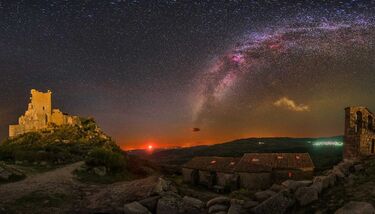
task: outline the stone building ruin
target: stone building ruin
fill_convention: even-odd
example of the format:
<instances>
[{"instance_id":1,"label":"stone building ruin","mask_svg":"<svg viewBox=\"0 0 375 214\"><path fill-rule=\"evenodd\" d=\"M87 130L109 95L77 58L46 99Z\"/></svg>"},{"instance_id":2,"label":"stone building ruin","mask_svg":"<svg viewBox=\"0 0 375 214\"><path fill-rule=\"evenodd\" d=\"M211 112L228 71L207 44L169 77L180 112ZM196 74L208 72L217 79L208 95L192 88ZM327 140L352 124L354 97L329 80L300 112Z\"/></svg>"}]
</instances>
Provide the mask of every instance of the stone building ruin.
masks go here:
<instances>
[{"instance_id":1,"label":"stone building ruin","mask_svg":"<svg viewBox=\"0 0 375 214\"><path fill-rule=\"evenodd\" d=\"M62 125L71 125L79 123L79 119L77 116L73 116L62 113L59 109L52 109L52 93L49 89L46 93L32 89L31 94L30 103L28 104L28 108L24 115L18 118L18 125L9 125L9 137L15 137L15 136L29 132L36 131L49 128L53 125L61 126Z\"/></svg>"},{"instance_id":2,"label":"stone building ruin","mask_svg":"<svg viewBox=\"0 0 375 214\"><path fill-rule=\"evenodd\" d=\"M345 129L344 144L343 159L354 159L364 157L364 156L375 155L375 138L374 119L374 115L368 108L360 106L353 107L349 107L345 109Z\"/></svg>"},{"instance_id":3,"label":"stone building ruin","mask_svg":"<svg viewBox=\"0 0 375 214\"><path fill-rule=\"evenodd\" d=\"M202 185L214 190L234 190L239 188L243 188L251 190L258 189L265 189L269 187L274 183L280 183L288 179L299 180L312 179L315 166L309 154L307 153L245 153L242 158L226 157L195 157L184 165L182 167L183 180L194 185Z\"/></svg>"}]
</instances>

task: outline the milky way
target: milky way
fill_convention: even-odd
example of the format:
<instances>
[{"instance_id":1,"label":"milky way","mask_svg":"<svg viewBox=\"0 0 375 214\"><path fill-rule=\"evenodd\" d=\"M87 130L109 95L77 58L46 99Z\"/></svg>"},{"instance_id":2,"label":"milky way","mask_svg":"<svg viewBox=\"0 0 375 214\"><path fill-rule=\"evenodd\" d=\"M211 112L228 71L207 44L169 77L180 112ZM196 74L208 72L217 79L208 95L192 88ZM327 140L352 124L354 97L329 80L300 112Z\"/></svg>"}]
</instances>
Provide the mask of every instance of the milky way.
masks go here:
<instances>
[{"instance_id":1,"label":"milky way","mask_svg":"<svg viewBox=\"0 0 375 214\"><path fill-rule=\"evenodd\" d=\"M375 26L372 19L361 17L357 17L350 20L336 21L330 21L326 19L308 17L304 17L276 26L269 26L262 32L251 32L246 35L244 41L239 42L225 54L217 58L211 66L201 74L197 81L198 87L194 102L193 114L194 120L199 120L200 115L206 111L214 108L224 102L230 91L233 90L237 93L236 88L236 84L243 84L242 80L246 78L248 81L244 84L255 85L259 83L251 80L253 76L268 72L276 82L282 76L300 75L300 81L308 81L305 76L304 72L316 72L316 75L320 75L318 71L302 70L297 74L293 74L289 66L297 66L290 59L299 56L305 58L315 58L319 57L328 58L332 58L338 61L350 58L353 50L361 52L373 49L375 40ZM277 67L277 64L282 65L284 69L277 71L272 70L273 66ZM246 93L256 93L253 90ZM257 103L262 98L258 97ZM267 84L271 85L272 81Z\"/></svg>"}]
</instances>

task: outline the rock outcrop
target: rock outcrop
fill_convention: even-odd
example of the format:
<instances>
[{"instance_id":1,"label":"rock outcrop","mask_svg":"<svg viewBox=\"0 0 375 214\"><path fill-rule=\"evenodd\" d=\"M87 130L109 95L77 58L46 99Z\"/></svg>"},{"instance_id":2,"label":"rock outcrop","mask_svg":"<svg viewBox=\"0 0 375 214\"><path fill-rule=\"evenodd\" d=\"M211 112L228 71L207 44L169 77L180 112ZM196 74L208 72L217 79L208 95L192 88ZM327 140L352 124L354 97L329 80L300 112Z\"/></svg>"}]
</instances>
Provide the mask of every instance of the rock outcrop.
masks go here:
<instances>
[{"instance_id":1,"label":"rock outcrop","mask_svg":"<svg viewBox=\"0 0 375 214\"><path fill-rule=\"evenodd\" d=\"M350 202L341 208L336 211L335 214L373 214L375 213L375 209L374 208L370 203L364 202L352 202L354 201Z\"/></svg>"}]
</instances>

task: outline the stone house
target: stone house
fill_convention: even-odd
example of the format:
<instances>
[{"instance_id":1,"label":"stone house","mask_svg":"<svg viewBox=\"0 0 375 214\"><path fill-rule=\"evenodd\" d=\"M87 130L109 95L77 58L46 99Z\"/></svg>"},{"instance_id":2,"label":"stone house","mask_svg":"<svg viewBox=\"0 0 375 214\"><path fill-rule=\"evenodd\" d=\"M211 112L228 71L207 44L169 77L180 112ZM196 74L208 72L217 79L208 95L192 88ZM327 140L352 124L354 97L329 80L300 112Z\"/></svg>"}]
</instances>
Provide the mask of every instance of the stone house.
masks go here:
<instances>
[{"instance_id":1,"label":"stone house","mask_svg":"<svg viewBox=\"0 0 375 214\"><path fill-rule=\"evenodd\" d=\"M314 165L308 153L247 153L241 158L219 157L196 157L187 163L182 168L183 180L192 184L197 184L204 185L210 188L218 186L234 189L238 188L255 189L264 189L269 187L274 183L280 183L288 179L299 180L311 179L314 171Z\"/></svg>"},{"instance_id":2,"label":"stone house","mask_svg":"<svg viewBox=\"0 0 375 214\"><path fill-rule=\"evenodd\" d=\"M375 138L374 119L374 115L368 108L359 106L353 107L347 107L345 110L345 127L344 144L343 159L353 159L371 155L375 155Z\"/></svg>"},{"instance_id":3,"label":"stone house","mask_svg":"<svg viewBox=\"0 0 375 214\"><path fill-rule=\"evenodd\" d=\"M280 183L288 179L299 180L311 179L313 177L314 165L309 154L307 153L246 153L241 159L234 171L239 175L239 187L249 189L266 189L274 183Z\"/></svg>"},{"instance_id":4,"label":"stone house","mask_svg":"<svg viewBox=\"0 0 375 214\"><path fill-rule=\"evenodd\" d=\"M234 172L235 167L240 160L240 158L228 157L195 157L187 163L182 167L182 173L184 181L192 184L197 186L197 184L206 186L209 188L219 187L223 188L236 188L236 186L232 186L237 184L237 179Z\"/></svg>"},{"instance_id":5,"label":"stone house","mask_svg":"<svg viewBox=\"0 0 375 214\"><path fill-rule=\"evenodd\" d=\"M48 128L52 125L63 125L67 124L71 125L79 123L79 119L77 116L73 116L66 114L62 113L59 109L52 109L52 91L40 92L32 88L31 93L30 103L28 104L28 108L24 115L18 118L18 125L9 125L9 137L13 137L25 133L30 132Z\"/></svg>"}]
</instances>

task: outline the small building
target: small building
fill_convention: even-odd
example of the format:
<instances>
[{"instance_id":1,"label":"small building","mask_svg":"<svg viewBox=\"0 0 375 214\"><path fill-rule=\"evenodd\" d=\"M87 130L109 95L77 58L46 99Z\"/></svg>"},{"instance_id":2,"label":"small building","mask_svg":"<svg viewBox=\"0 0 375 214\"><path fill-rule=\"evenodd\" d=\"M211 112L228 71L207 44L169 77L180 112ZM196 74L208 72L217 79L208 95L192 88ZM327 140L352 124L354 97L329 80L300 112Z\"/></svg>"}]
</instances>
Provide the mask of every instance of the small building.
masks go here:
<instances>
[{"instance_id":1,"label":"small building","mask_svg":"<svg viewBox=\"0 0 375 214\"><path fill-rule=\"evenodd\" d=\"M248 189L266 189L274 183L280 183L288 179L299 180L311 179L314 171L314 165L310 156L308 153L246 153L241 159L235 169L235 171L239 176L240 187Z\"/></svg>"},{"instance_id":2,"label":"small building","mask_svg":"<svg viewBox=\"0 0 375 214\"><path fill-rule=\"evenodd\" d=\"M194 185L200 184L211 188L217 187L225 189L230 189L237 188L237 178L234 172L235 167L240 160L240 158L228 157L195 157L187 163L182 167L182 172L184 181L190 183Z\"/></svg>"},{"instance_id":3,"label":"small building","mask_svg":"<svg viewBox=\"0 0 375 214\"><path fill-rule=\"evenodd\" d=\"M265 189L269 187L274 183L280 183L288 179L299 180L311 179L314 171L314 165L308 153L246 153L242 158L224 157L196 157L187 163L182 168L183 180L194 185L199 184L212 188L216 186L222 187L225 189L235 189L239 188L254 189Z\"/></svg>"},{"instance_id":4,"label":"small building","mask_svg":"<svg viewBox=\"0 0 375 214\"><path fill-rule=\"evenodd\" d=\"M368 108L360 106L356 106L354 107L347 107L345 110L345 127L343 159L354 159L368 156L375 155L375 138L374 119L374 115Z\"/></svg>"}]
</instances>

